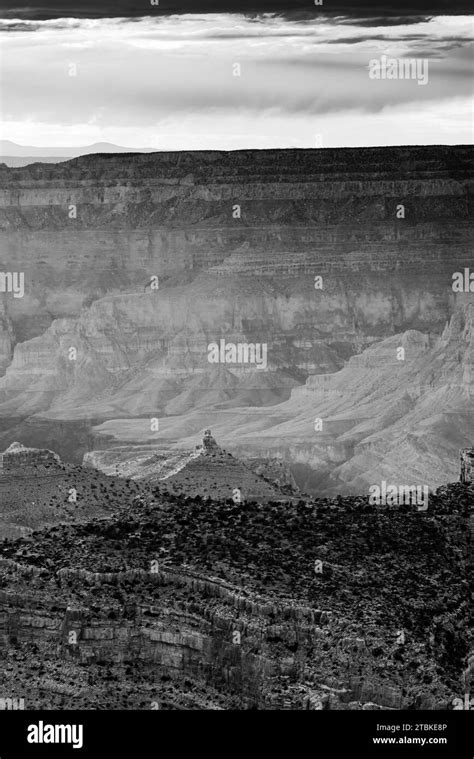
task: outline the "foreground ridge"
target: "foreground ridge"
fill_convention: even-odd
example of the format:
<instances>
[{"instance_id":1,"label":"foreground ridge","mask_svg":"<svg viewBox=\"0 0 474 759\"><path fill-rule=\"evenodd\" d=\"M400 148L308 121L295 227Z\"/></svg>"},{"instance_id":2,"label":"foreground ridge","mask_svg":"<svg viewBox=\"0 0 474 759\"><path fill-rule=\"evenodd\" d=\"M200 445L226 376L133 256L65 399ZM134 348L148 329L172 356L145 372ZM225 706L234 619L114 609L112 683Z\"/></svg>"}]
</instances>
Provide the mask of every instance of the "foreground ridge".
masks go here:
<instances>
[{"instance_id":1,"label":"foreground ridge","mask_svg":"<svg viewBox=\"0 0 474 759\"><path fill-rule=\"evenodd\" d=\"M8 678L13 693L28 693L28 707L41 706L42 698L59 708L114 707L150 709L155 701L162 708L280 708L295 709L452 708L453 701L464 693L469 651L466 623L469 606L467 575L473 486L460 483L443 487L431 496L427 513L409 507L381 508L369 505L367 497L328 499L295 503L227 503L180 496L151 495L110 516L79 525L57 526L4 545L0 567L0 640L14 646ZM31 657L42 651L42 676L31 675ZM106 666L109 680L103 681L102 667Z\"/></svg>"}]
</instances>

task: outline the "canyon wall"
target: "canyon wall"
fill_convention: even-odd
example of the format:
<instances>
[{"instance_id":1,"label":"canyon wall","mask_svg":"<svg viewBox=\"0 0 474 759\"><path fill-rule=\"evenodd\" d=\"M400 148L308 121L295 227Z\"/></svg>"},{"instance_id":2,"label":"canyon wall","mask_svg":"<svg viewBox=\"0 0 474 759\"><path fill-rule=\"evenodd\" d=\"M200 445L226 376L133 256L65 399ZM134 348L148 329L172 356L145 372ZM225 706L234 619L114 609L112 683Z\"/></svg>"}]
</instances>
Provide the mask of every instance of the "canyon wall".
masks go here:
<instances>
[{"instance_id":1,"label":"canyon wall","mask_svg":"<svg viewBox=\"0 0 474 759\"><path fill-rule=\"evenodd\" d=\"M363 340L399 328L428 326L434 330L445 322L452 300L451 273L469 262L472 150L462 146L369 149L254 151L85 156L56 166L36 164L25 168L0 168L1 268L5 271L25 272L25 297L4 294L3 341L12 345L42 334L55 318L78 317L81 308L110 293L136 294L133 306L136 310L152 276L160 276L159 313L148 325L137 317L138 342L147 341L139 328L155 330L159 321L165 334L150 334L156 351L187 324L178 314L187 295L167 292L181 282L184 288L201 275L216 299L209 326L223 334L230 329L271 334L315 338L314 330L330 342ZM234 286L234 323L227 324L226 296L230 295L228 277ZM312 274L328 277L324 291L314 291ZM252 288L253 276L276 277L281 286L265 281ZM176 301L171 318L165 304L170 296ZM94 313L93 319L107 319L107 313ZM194 304L198 316L205 304ZM392 272L388 285L383 272Z\"/></svg>"},{"instance_id":2,"label":"canyon wall","mask_svg":"<svg viewBox=\"0 0 474 759\"><path fill-rule=\"evenodd\" d=\"M470 443L474 421L474 294L466 294L464 305L459 302L449 323L438 338L413 330L386 338L350 358L342 370L331 373L310 375L305 384L293 389L289 400L272 406L201 409L164 419L159 427L160 452L153 451L159 437L152 434L143 419L108 420L94 427L90 459L102 472L113 473L113 461L119 462L122 475L140 479L161 477L164 461L175 462L197 443L200 430L209 424L225 448L244 460L251 454L269 460L276 459L290 467L299 487L306 492L361 494L385 478L388 482L425 485L431 488L459 478L459 450Z\"/></svg>"},{"instance_id":3,"label":"canyon wall","mask_svg":"<svg viewBox=\"0 0 474 759\"><path fill-rule=\"evenodd\" d=\"M313 375L336 374L353 357L381 340L415 329L432 341L440 337L451 317L472 296L452 291L452 274L466 270L472 260L472 149L466 146L392 148L171 153L84 156L58 165L35 164L21 168L0 167L0 271L24 273L24 297L0 292L0 417L6 420L36 417L59 421L130 420L128 440L142 440L151 418L192 417L200 410L269 407L285 401ZM223 338L226 342L267 345L267 367L208 363L208 345ZM138 418L143 428L136 438L131 428Z\"/></svg>"}]
</instances>

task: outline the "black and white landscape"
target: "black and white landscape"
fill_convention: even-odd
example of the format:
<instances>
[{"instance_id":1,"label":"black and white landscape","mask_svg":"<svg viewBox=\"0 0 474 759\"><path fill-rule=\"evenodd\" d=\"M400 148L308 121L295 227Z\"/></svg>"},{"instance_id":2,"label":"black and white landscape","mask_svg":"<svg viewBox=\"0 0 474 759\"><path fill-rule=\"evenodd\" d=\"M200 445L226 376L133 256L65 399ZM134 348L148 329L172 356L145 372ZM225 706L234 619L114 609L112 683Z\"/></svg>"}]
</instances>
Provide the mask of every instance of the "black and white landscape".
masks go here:
<instances>
[{"instance_id":1,"label":"black and white landscape","mask_svg":"<svg viewBox=\"0 0 474 759\"><path fill-rule=\"evenodd\" d=\"M16 3L1 12L3 106L0 148L0 520L0 709L257 710L465 710L471 708L472 649L468 571L474 500L474 276L472 204L471 19L464 5L419 2L415 7L346 3L191 3L132 3Z\"/></svg>"}]
</instances>

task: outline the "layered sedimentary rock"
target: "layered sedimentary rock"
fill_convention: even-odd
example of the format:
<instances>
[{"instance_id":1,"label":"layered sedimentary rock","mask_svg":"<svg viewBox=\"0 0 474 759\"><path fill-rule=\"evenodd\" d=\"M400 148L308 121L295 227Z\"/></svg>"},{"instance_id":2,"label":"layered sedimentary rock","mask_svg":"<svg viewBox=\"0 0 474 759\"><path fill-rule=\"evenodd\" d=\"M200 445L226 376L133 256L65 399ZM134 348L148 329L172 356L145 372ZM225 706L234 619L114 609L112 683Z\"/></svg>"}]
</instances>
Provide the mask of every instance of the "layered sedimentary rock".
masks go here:
<instances>
[{"instance_id":1,"label":"layered sedimentary rock","mask_svg":"<svg viewBox=\"0 0 474 759\"><path fill-rule=\"evenodd\" d=\"M193 422L200 409L227 410L261 406L272 424L271 406L284 401L312 375L338 374L349 358L380 341L413 329L427 335L432 342L441 335L453 312L473 294L452 292L452 276L470 266L472 149L466 146L367 149L254 151L103 156L86 156L59 165L0 169L0 218L1 270L25 273L25 296L17 299L12 291L1 294L0 329L0 414L5 420L39 414L54 421L142 418L143 430L150 429L149 419L186 415L173 443L204 427ZM229 344L266 345L267 367L209 362L209 345L223 339ZM285 459L307 465L308 454L286 443ZM132 421L126 440L143 441L143 433L134 438ZM267 455L258 444L249 455Z\"/></svg>"},{"instance_id":2,"label":"layered sedimentary rock","mask_svg":"<svg viewBox=\"0 0 474 759\"><path fill-rule=\"evenodd\" d=\"M216 421L212 424L217 432L233 450L245 450L246 436L266 455L277 454L307 464L319 475L328 473L325 489L340 492L367 492L367 487L383 478L394 478L399 482L431 483L436 486L458 477L458 450L471 440L474 421L474 302L457 310L439 339L432 340L428 334L412 331L386 339L349 360L341 371L331 374L310 376L303 387L293 390L290 401L272 408L272 415L262 416L262 409L255 410L254 421L247 418L242 426L237 418L222 423L233 430L226 437Z\"/></svg>"},{"instance_id":3,"label":"layered sedimentary rock","mask_svg":"<svg viewBox=\"0 0 474 759\"><path fill-rule=\"evenodd\" d=\"M291 495L298 495L300 492L294 477L289 466L282 461L277 459L267 459L251 458L245 460L245 464L257 474L271 483L284 493Z\"/></svg>"},{"instance_id":4,"label":"layered sedimentary rock","mask_svg":"<svg viewBox=\"0 0 474 759\"><path fill-rule=\"evenodd\" d=\"M426 513L409 507L383 508L369 505L367 498L337 499L295 504L228 504L181 497L148 497L106 520L96 520L82 525L57 527L2 546L0 565L0 646L11 650L2 682L2 697L24 697L26 708L159 708L414 709L453 708L454 699L464 697L469 650L467 624L470 602L468 582L470 486L458 484L443 488L431 498Z\"/></svg>"},{"instance_id":5,"label":"layered sedimentary rock","mask_svg":"<svg viewBox=\"0 0 474 759\"><path fill-rule=\"evenodd\" d=\"M52 451L45 449L40 449L28 448L17 442L13 442L4 453L0 455L0 476L5 476L9 475L14 476L40 475L49 472L57 472L64 471L64 467L62 467L60 457Z\"/></svg>"},{"instance_id":6,"label":"layered sedimentary rock","mask_svg":"<svg viewBox=\"0 0 474 759\"><path fill-rule=\"evenodd\" d=\"M231 454L220 448L211 434L211 430L205 430L202 446L172 471L164 476L160 481L162 487L171 493L192 496L210 497L215 500L232 498L237 504L249 500L256 500L263 502L270 500L276 500L283 497L283 491L279 488L257 474Z\"/></svg>"},{"instance_id":7,"label":"layered sedimentary rock","mask_svg":"<svg viewBox=\"0 0 474 759\"><path fill-rule=\"evenodd\" d=\"M255 338L269 343L273 368L288 369L292 377L315 370L331 371L359 345L405 328L441 329L452 306L451 274L470 260L469 183L473 154L468 147L408 148L306 151L251 151L113 156L86 156L59 165L0 170L2 267L25 273L25 298L5 294L6 316L12 322L16 344L43 334L45 338L19 348L12 369L19 379L34 370L47 389L68 390L78 378L62 352L68 343L78 347L99 383L117 395L117 385L124 387L136 362L148 371L151 359L163 401L178 394L162 387L165 377L180 367L188 379L203 363L207 344L212 337ZM70 414L85 402L76 396L61 401ZM45 411L51 406L51 398L42 397L32 406ZM314 291L314 275L325 275L324 290ZM146 286L153 276L159 277L159 291ZM202 395L211 386L204 383L194 389ZM53 319L60 320L51 332L44 332ZM404 219L397 216L399 204L404 206ZM76 322L82 307L90 309ZM88 389L97 392L97 381Z\"/></svg>"},{"instance_id":8,"label":"layered sedimentary rock","mask_svg":"<svg viewBox=\"0 0 474 759\"><path fill-rule=\"evenodd\" d=\"M457 310L439 338L413 330L383 340L349 359L345 367L337 372L309 376L305 384L293 390L289 401L269 407L197 411L164 420L159 437L163 444L162 456L180 457L175 449L166 449L166 441L176 441L186 450L196 442L196 434L189 435L190 429L200 430L210 420L218 440L236 456L245 459L258 453L262 458L280 460L290 467L299 486L306 491L320 493L360 493L384 479L398 483L436 486L459 478L459 450L471 441L474 421L474 305L467 300ZM122 461L138 459L141 449L139 444L135 455L132 440L142 444L151 439L143 419L106 421L95 428L93 447L110 449L96 455L97 465L102 468L101 458L113 460L115 450L119 451Z\"/></svg>"}]
</instances>

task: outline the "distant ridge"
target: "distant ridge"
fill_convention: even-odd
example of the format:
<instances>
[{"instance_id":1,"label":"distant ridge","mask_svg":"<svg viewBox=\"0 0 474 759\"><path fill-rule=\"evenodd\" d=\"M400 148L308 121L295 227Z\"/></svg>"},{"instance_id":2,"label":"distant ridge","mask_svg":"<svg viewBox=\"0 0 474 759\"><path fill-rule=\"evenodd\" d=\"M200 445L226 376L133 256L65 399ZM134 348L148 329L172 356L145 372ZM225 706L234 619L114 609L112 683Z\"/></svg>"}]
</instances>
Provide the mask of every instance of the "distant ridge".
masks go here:
<instances>
[{"instance_id":1,"label":"distant ridge","mask_svg":"<svg viewBox=\"0 0 474 759\"><path fill-rule=\"evenodd\" d=\"M97 153L117 153L154 152L155 148L133 148L120 146L109 142L98 142L83 146L65 146L55 147L39 146L21 145L12 141L2 139L0 142L0 154L4 157L15 156L22 157L55 156L62 157L66 155L73 157L77 157L83 155Z\"/></svg>"},{"instance_id":2,"label":"distant ridge","mask_svg":"<svg viewBox=\"0 0 474 759\"><path fill-rule=\"evenodd\" d=\"M28 0L27 4L8 1L2 4L0 16L4 18L43 20L68 17L81 18L107 18L122 17L131 18L150 15L150 0L122 0L118 3L107 0L100 2L89 0L51 0L47 3L43 0ZM193 0L161 0L159 7L160 16L181 14L226 13L275 13L295 15L302 20L311 20L319 10L305 0L228 0L224 3L220 0L204 0L198 4ZM402 15L406 17L435 13L446 15L469 14L470 7L466 0L456 0L456 4L449 0L419 0L415 3L405 0L395 8L392 3L369 0L362 4L353 0L333 0L331 7L324 11L329 15L355 15L360 18L377 16L384 18L396 17Z\"/></svg>"}]
</instances>

